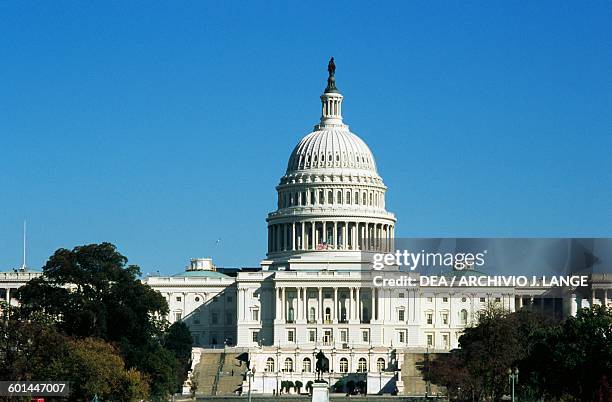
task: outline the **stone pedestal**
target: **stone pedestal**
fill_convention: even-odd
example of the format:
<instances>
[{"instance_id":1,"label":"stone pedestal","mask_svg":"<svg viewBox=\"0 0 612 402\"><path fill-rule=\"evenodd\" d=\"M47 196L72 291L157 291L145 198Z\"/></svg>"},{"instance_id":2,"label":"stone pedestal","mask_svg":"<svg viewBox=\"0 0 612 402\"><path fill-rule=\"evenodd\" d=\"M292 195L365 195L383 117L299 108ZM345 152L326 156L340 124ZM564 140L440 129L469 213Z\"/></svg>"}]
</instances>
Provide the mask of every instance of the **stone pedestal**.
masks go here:
<instances>
[{"instance_id":1,"label":"stone pedestal","mask_svg":"<svg viewBox=\"0 0 612 402\"><path fill-rule=\"evenodd\" d=\"M312 402L329 402L329 384L322 382L316 382L312 384Z\"/></svg>"}]
</instances>

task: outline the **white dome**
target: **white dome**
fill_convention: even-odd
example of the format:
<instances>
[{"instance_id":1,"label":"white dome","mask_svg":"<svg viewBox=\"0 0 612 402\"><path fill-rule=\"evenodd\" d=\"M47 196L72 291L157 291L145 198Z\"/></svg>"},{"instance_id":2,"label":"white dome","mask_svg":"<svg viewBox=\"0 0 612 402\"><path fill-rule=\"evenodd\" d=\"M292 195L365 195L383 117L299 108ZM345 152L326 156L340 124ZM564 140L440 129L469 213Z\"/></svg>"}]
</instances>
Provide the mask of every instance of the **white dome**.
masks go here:
<instances>
[{"instance_id":1,"label":"white dome","mask_svg":"<svg viewBox=\"0 0 612 402\"><path fill-rule=\"evenodd\" d=\"M348 169L358 169L365 170L376 173L376 166L372 153L364 141L344 127L336 129L327 129L315 131L304 137L297 145L290 156L287 168L287 173L312 169L327 169L331 168Z\"/></svg>"}]
</instances>

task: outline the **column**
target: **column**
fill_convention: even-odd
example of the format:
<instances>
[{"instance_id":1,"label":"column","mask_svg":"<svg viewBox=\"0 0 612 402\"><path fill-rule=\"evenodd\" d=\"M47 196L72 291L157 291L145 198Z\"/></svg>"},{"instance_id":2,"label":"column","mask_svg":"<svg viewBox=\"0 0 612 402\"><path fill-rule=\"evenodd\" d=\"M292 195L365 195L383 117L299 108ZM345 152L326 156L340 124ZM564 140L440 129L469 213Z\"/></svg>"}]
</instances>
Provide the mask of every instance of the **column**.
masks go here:
<instances>
[{"instance_id":1,"label":"column","mask_svg":"<svg viewBox=\"0 0 612 402\"><path fill-rule=\"evenodd\" d=\"M304 300L303 307L303 315L305 320L308 320L308 289L309 288L305 287L303 289Z\"/></svg>"},{"instance_id":2,"label":"column","mask_svg":"<svg viewBox=\"0 0 612 402\"><path fill-rule=\"evenodd\" d=\"M296 233L295 222L293 222L292 225L292 250L295 251L296 249Z\"/></svg>"},{"instance_id":3,"label":"column","mask_svg":"<svg viewBox=\"0 0 612 402\"><path fill-rule=\"evenodd\" d=\"M319 294L319 308L318 306L319 312L318 317L318 321L321 325L323 322L323 300L322 287L320 287L318 288Z\"/></svg>"},{"instance_id":4,"label":"column","mask_svg":"<svg viewBox=\"0 0 612 402\"><path fill-rule=\"evenodd\" d=\"M302 294L301 289L300 287L296 287L297 299L297 303L296 308L295 317L298 321L302 319L302 310L303 312L302 303Z\"/></svg>"},{"instance_id":5,"label":"column","mask_svg":"<svg viewBox=\"0 0 612 402\"><path fill-rule=\"evenodd\" d=\"M354 288L352 287L350 287L349 303L348 320L350 321L354 319Z\"/></svg>"},{"instance_id":6,"label":"column","mask_svg":"<svg viewBox=\"0 0 612 402\"><path fill-rule=\"evenodd\" d=\"M334 221L333 226L333 240L334 248L337 249L339 248L338 239L337 232L338 234L337 227L337 221Z\"/></svg>"},{"instance_id":7,"label":"column","mask_svg":"<svg viewBox=\"0 0 612 402\"><path fill-rule=\"evenodd\" d=\"M276 292L276 314L275 318L278 320L280 320L282 314L281 313L281 289L279 288L277 288L275 294Z\"/></svg>"},{"instance_id":8,"label":"column","mask_svg":"<svg viewBox=\"0 0 612 402\"><path fill-rule=\"evenodd\" d=\"M300 249L303 250L307 249L306 248L305 241L305 222L301 222L300 227L301 225L301 245Z\"/></svg>"},{"instance_id":9,"label":"column","mask_svg":"<svg viewBox=\"0 0 612 402\"><path fill-rule=\"evenodd\" d=\"M285 287L282 287L281 297L282 301L281 306L282 322L286 322L287 316L286 294L286 290Z\"/></svg>"},{"instance_id":10,"label":"column","mask_svg":"<svg viewBox=\"0 0 612 402\"><path fill-rule=\"evenodd\" d=\"M316 221L312 221L311 224L311 250L315 250L316 248L316 233L315 228L316 230Z\"/></svg>"},{"instance_id":11,"label":"column","mask_svg":"<svg viewBox=\"0 0 612 402\"><path fill-rule=\"evenodd\" d=\"M359 321L361 321L362 317L361 311L360 296L360 287L357 287L356 290L356 306L357 310L356 315L356 319Z\"/></svg>"},{"instance_id":12,"label":"column","mask_svg":"<svg viewBox=\"0 0 612 402\"><path fill-rule=\"evenodd\" d=\"M604 291L604 306L608 307L607 306L608 304L608 291L606 288Z\"/></svg>"},{"instance_id":13,"label":"column","mask_svg":"<svg viewBox=\"0 0 612 402\"><path fill-rule=\"evenodd\" d=\"M348 249L349 248L348 237L348 222L345 221L344 223L343 234L343 247L344 249Z\"/></svg>"},{"instance_id":14,"label":"column","mask_svg":"<svg viewBox=\"0 0 612 402\"><path fill-rule=\"evenodd\" d=\"M281 245L280 236L280 225L275 225L275 229L276 245L276 250L274 251L280 251L280 243Z\"/></svg>"},{"instance_id":15,"label":"column","mask_svg":"<svg viewBox=\"0 0 612 402\"><path fill-rule=\"evenodd\" d=\"M326 223L328 222L324 221L322 223L322 238L320 242L320 243L327 244L327 235L326 228L327 230Z\"/></svg>"},{"instance_id":16,"label":"column","mask_svg":"<svg viewBox=\"0 0 612 402\"><path fill-rule=\"evenodd\" d=\"M10 307L10 300L11 302L10 293L10 288L7 287L6 290L6 301L9 307Z\"/></svg>"},{"instance_id":17,"label":"column","mask_svg":"<svg viewBox=\"0 0 612 402\"><path fill-rule=\"evenodd\" d=\"M375 315L376 308L375 310L376 304L375 306L376 301L375 294L376 290L373 286L371 289L371 303L370 316L371 314L370 320L371 322L375 320L376 318L376 313Z\"/></svg>"},{"instance_id":18,"label":"column","mask_svg":"<svg viewBox=\"0 0 612 402\"><path fill-rule=\"evenodd\" d=\"M334 317L334 323L336 323L339 321L338 308L338 288L336 287L334 287L334 300L333 298L334 303L334 307L333 311Z\"/></svg>"}]
</instances>

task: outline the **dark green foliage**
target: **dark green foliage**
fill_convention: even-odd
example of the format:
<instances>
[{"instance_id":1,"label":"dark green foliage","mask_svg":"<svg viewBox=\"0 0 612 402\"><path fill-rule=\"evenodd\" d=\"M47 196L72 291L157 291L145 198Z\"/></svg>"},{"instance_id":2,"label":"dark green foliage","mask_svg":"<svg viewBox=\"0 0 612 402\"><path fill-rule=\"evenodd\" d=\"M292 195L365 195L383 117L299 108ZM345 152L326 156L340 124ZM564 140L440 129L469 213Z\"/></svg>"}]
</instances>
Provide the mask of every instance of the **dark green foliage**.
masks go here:
<instances>
[{"instance_id":1,"label":"dark green foliage","mask_svg":"<svg viewBox=\"0 0 612 402\"><path fill-rule=\"evenodd\" d=\"M509 392L508 368L519 368L519 378L516 388L517 395L527 400L550 399L587 401L612 400L609 382L612 377L612 309L599 306L580 310L576 317L569 317L562 322L547 321L539 315L526 311L510 313L499 310L487 310L480 316L478 325L466 329L459 340L460 348L439 356L431 362L431 367L422 370L426 378L447 388L451 397L458 400L475 401L484 398L496 401Z\"/></svg>"},{"instance_id":2,"label":"dark green foliage","mask_svg":"<svg viewBox=\"0 0 612 402\"><path fill-rule=\"evenodd\" d=\"M178 390L187 373L190 356L191 337L185 324L176 324L165 334L166 322L163 318L168 312L167 302L161 295L139 280L140 270L136 265L127 265L127 258L120 254L111 243L103 243L76 247L72 250L59 249L49 259L43 268L43 275L29 282L18 291L21 304L19 314L26 319L42 314L53 322L60 332L70 337L77 338L95 337L117 345L127 367L134 368L143 373L150 384L151 395L155 398L164 398ZM135 374L130 373L134 383L138 382Z\"/></svg>"}]
</instances>

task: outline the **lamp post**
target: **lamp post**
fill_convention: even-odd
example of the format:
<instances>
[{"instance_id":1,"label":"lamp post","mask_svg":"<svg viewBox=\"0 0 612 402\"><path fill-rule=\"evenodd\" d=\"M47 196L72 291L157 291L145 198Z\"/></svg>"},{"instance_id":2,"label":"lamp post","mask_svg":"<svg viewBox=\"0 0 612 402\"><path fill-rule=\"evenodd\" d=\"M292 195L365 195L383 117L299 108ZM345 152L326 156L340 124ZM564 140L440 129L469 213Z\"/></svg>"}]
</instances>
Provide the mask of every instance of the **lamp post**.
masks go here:
<instances>
[{"instance_id":1,"label":"lamp post","mask_svg":"<svg viewBox=\"0 0 612 402\"><path fill-rule=\"evenodd\" d=\"M508 369L509 382L511 383L511 398L512 402L516 401L515 400L515 382L518 382L518 378L519 372L518 368L515 368L514 371L512 369Z\"/></svg>"},{"instance_id":2,"label":"lamp post","mask_svg":"<svg viewBox=\"0 0 612 402\"><path fill-rule=\"evenodd\" d=\"M249 369L246 374L249 380L249 381L248 402L251 402L251 396L252 380L254 376L255 372L255 368L252 369Z\"/></svg>"}]
</instances>

